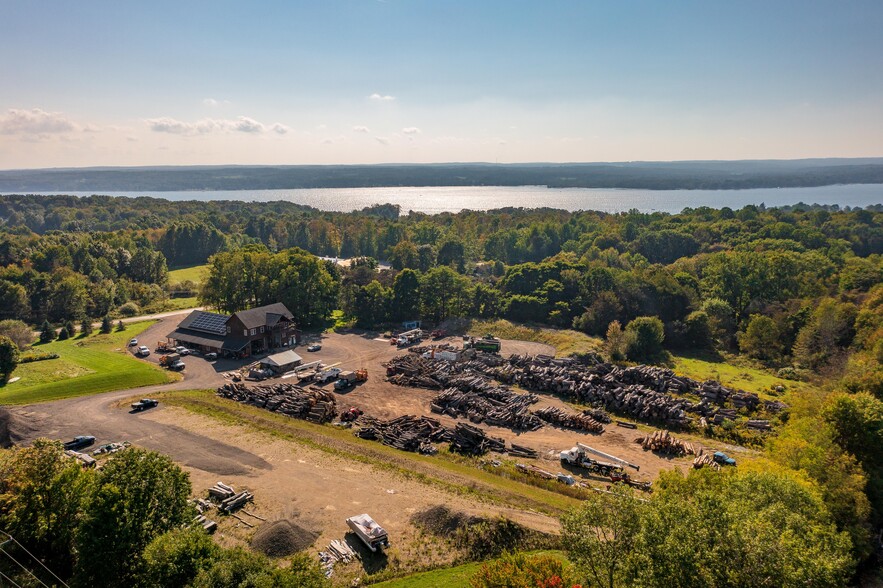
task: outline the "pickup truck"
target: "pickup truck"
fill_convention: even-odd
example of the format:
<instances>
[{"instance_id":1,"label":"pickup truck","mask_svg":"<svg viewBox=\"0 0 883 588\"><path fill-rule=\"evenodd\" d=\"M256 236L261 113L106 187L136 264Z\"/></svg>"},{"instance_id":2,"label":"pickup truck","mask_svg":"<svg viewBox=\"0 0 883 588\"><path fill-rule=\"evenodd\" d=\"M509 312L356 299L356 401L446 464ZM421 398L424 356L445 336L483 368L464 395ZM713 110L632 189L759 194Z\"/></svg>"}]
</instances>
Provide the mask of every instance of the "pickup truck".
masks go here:
<instances>
[{"instance_id":1,"label":"pickup truck","mask_svg":"<svg viewBox=\"0 0 883 588\"><path fill-rule=\"evenodd\" d=\"M155 399L150 399L146 398L131 404L132 411L141 411L158 406L158 401Z\"/></svg>"},{"instance_id":2,"label":"pickup truck","mask_svg":"<svg viewBox=\"0 0 883 588\"><path fill-rule=\"evenodd\" d=\"M95 436L76 436L70 441L68 441L63 444L63 448L66 450L75 450L83 448L90 446L95 443Z\"/></svg>"}]
</instances>

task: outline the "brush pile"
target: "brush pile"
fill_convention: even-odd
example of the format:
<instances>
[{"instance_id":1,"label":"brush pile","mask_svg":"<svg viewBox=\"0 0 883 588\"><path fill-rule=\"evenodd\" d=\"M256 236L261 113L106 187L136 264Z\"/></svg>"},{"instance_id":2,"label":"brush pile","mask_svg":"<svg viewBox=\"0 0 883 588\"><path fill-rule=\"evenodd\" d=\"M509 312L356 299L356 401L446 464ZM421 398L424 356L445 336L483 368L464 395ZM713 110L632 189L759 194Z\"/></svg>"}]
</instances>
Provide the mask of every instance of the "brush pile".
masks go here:
<instances>
[{"instance_id":1,"label":"brush pile","mask_svg":"<svg viewBox=\"0 0 883 588\"><path fill-rule=\"evenodd\" d=\"M216 391L219 396L255 406L274 412L319 423L331 421L337 414L335 395L318 387L305 388L289 383L280 383L250 387L240 383L226 383Z\"/></svg>"},{"instance_id":2,"label":"brush pile","mask_svg":"<svg viewBox=\"0 0 883 588\"><path fill-rule=\"evenodd\" d=\"M634 441L641 445L644 450L672 456L694 455L697 452L692 444L672 436L668 430L658 430L644 437L639 437Z\"/></svg>"}]
</instances>

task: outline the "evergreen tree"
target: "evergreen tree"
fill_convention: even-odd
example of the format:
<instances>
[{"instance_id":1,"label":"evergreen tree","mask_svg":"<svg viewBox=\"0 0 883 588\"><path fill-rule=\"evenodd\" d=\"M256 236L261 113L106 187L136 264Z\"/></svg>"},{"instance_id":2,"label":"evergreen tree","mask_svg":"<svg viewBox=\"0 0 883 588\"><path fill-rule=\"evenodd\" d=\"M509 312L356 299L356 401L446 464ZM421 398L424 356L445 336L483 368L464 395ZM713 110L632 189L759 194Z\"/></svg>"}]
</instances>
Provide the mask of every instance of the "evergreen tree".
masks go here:
<instances>
[{"instance_id":1,"label":"evergreen tree","mask_svg":"<svg viewBox=\"0 0 883 588\"><path fill-rule=\"evenodd\" d=\"M53 341L56 337L56 333L54 329L47 319L42 325L39 340L42 343L47 343Z\"/></svg>"},{"instance_id":2,"label":"evergreen tree","mask_svg":"<svg viewBox=\"0 0 883 588\"><path fill-rule=\"evenodd\" d=\"M106 315L102 318L102 323L100 329L101 334L107 334L111 333L113 329L113 325L111 319Z\"/></svg>"},{"instance_id":3,"label":"evergreen tree","mask_svg":"<svg viewBox=\"0 0 883 588\"><path fill-rule=\"evenodd\" d=\"M69 332L67 329L66 325L63 325L60 329L58 333L58 340L63 341L63 340L67 340L70 336Z\"/></svg>"},{"instance_id":4,"label":"evergreen tree","mask_svg":"<svg viewBox=\"0 0 883 588\"><path fill-rule=\"evenodd\" d=\"M73 338L76 334L76 327L73 321L68 320L65 323L63 328L66 330L69 338Z\"/></svg>"},{"instance_id":5,"label":"evergreen tree","mask_svg":"<svg viewBox=\"0 0 883 588\"><path fill-rule=\"evenodd\" d=\"M87 317L81 322L80 329L82 336L87 336L91 334L93 330L92 325L91 319Z\"/></svg>"},{"instance_id":6,"label":"evergreen tree","mask_svg":"<svg viewBox=\"0 0 883 588\"><path fill-rule=\"evenodd\" d=\"M120 332L125 331L126 328L124 322L121 320L119 320L117 324L117 331Z\"/></svg>"}]
</instances>

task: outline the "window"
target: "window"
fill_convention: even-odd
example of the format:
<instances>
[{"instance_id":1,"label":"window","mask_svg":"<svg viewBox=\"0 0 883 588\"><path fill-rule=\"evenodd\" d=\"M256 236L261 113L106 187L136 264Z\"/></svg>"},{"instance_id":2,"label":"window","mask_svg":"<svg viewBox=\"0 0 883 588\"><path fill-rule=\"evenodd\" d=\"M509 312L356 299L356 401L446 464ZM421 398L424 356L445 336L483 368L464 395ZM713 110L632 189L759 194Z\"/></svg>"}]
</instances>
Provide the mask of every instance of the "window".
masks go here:
<instances>
[{"instance_id":1,"label":"window","mask_svg":"<svg viewBox=\"0 0 883 588\"><path fill-rule=\"evenodd\" d=\"M266 327L262 326L260 328L260 333L264 333L265 328Z\"/></svg>"},{"instance_id":2,"label":"window","mask_svg":"<svg viewBox=\"0 0 883 588\"><path fill-rule=\"evenodd\" d=\"M256 329L251 329L251 332L250 333L252 336L256 334Z\"/></svg>"},{"instance_id":3,"label":"window","mask_svg":"<svg viewBox=\"0 0 883 588\"><path fill-rule=\"evenodd\" d=\"M244 336L248 336L248 330L246 329L244 329L243 334Z\"/></svg>"}]
</instances>

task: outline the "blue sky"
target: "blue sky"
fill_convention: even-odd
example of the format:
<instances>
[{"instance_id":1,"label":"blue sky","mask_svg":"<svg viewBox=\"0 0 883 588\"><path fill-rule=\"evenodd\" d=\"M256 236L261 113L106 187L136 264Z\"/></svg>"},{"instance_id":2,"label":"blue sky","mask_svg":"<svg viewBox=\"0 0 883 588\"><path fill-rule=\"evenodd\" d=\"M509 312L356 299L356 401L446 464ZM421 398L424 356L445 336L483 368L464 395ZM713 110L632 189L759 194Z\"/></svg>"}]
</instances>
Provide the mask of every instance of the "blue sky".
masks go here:
<instances>
[{"instance_id":1,"label":"blue sky","mask_svg":"<svg viewBox=\"0 0 883 588\"><path fill-rule=\"evenodd\" d=\"M474 161L596 161L883 156L883 2L660 2L617 1L481 2L378 0L303 2L93 2L0 0L0 168L107 165L263 163L273 164Z\"/></svg>"}]
</instances>

